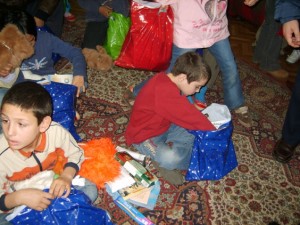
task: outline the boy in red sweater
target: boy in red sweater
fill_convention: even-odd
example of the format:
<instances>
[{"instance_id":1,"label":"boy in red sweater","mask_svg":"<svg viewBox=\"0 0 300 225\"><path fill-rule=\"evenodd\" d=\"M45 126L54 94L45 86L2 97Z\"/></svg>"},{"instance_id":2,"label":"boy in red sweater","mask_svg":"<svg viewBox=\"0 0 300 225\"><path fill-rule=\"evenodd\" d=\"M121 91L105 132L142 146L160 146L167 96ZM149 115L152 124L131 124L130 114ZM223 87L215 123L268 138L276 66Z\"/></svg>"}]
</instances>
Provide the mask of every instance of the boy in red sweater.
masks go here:
<instances>
[{"instance_id":1,"label":"boy in red sweater","mask_svg":"<svg viewBox=\"0 0 300 225\"><path fill-rule=\"evenodd\" d=\"M186 96L192 95L197 92L207 83L210 78L210 73L209 69L198 54L193 52L189 52L180 56L177 60L171 72L167 74L163 72L157 74L150 79L140 92L135 101L128 126L125 135L127 144L132 145L141 153L151 157L153 161L154 166L157 167L161 175L172 184L178 185L184 183L184 177L179 170L186 170L189 165L194 138L195 137L186 130L214 130L215 128L201 111L197 110L194 105L190 104Z\"/></svg>"}]
</instances>

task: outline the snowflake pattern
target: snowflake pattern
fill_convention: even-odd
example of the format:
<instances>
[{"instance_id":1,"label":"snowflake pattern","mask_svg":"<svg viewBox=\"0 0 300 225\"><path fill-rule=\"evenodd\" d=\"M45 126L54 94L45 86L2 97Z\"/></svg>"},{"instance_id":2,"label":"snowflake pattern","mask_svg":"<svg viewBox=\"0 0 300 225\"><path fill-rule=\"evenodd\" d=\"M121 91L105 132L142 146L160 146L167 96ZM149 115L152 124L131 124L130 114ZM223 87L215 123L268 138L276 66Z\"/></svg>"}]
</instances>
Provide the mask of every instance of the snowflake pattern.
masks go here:
<instances>
[{"instance_id":1,"label":"snowflake pattern","mask_svg":"<svg viewBox=\"0 0 300 225\"><path fill-rule=\"evenodd\" d=\"M38 70L46 67L44 66L48 64L48 61L44 61L46 60L46 57L43 57L41 60L35 59L34 62L28 62L27 64L23 63L21 67L21 70Z\"/></svg>"}]
</instances>

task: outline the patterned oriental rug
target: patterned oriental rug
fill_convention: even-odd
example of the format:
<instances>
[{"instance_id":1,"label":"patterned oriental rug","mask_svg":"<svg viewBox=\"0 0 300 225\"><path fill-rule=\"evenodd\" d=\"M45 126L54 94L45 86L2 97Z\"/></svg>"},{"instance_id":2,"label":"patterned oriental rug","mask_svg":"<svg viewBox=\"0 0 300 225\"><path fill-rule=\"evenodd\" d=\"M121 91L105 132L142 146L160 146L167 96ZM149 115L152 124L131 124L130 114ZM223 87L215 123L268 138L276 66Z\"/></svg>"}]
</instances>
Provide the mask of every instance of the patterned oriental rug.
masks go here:
<instances>
[{"instance_id":1,"label":"patterned oriental rug","mask_svg":"<svg viewBox=\"0 0 300 225\"><path fill-rule=\"evenodd\" d=\"M286 88L244 62L237 60L246 101L250 109L253 125L250 129L246 129L233 118L234 126L233 139L238 160L239 166L225 177L218 181L187 182L180 186L174 186L160 178L161 185L161 192L154 210L149 210L140 206L139 210L155 224L160 225L168 224L172 225L177 224L193 225L200 224L227 224L258 225L267 224L271 221L276 221L281 224L287 224L294 225L300 223L300 153L299 149L291 162L284 165L272 160L272 150L276 141L281 137L281 130L291 92ZM89 89L77 100L77 109L81 116L80 120L76 122L77 132L85 141L102 137L111 137L116 144L129 148L125 144L124 133L130 116L131 108L123 98L123 93L130 86L138 83L153 74L153 72L137 70L130 70L114 66L109 72L101 72L94 70L88 69ZM137 224L129 216L116 206L105 190L100 190L97 206L107 210L116 224L125 225ZM72 43L76 46L80 46L85 25L83 19L79 17L75 23L66 23L64 32L63 39ZM207 93L207 103L223 103L223 94L220 76L214 85ZM151 166L152 170L159 178L160 174ZM70 69L69 63L64 69Z\"/></svg>"}]
</instances>

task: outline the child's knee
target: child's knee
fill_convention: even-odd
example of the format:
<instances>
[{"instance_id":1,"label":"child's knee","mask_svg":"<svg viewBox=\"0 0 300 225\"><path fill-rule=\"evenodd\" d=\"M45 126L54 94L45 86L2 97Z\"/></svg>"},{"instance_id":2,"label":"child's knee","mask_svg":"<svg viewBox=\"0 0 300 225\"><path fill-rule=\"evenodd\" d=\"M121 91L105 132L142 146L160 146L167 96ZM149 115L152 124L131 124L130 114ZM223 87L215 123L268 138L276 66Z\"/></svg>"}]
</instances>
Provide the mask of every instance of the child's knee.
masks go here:
<instances>
[{"instance_id":1,"label":"child's knee","mask_svg":"<svg viewBox=\"0 0 300 225\"><path fill-rule=\"evenodd\" d=\"M85 185L83 186L76 186L76 189L79 190L80 190L86 194L84 195L87 195L93 204L95 202L98 196L98 190L95 184L90 181L87 179L85 179Z\"/></svg>"}]
</instances>

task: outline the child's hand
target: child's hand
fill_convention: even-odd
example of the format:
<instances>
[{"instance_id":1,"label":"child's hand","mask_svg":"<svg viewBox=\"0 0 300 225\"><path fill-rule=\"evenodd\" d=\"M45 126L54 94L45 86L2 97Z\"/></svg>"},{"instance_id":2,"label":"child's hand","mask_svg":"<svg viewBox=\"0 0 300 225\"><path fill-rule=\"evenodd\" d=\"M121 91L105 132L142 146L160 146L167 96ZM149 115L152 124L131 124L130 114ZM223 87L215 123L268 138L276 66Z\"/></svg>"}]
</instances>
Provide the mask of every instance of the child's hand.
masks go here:
<instances>
[{"instance_id":1,"label":"child's hand","mask_svg":"<svg viewBox=\"0 0 300 225\"><path fill-rule=\"evenodd\" d=\"M112 8L107 6L100 6L99 9L99 13L108 18L111 14L112 12Z\"/></svg>"},{"instance_id":2,"label":"child's hand","mask_svg":"<svg viewBox=\"0 0 300 225\"><path fill-rule=\"evenodd\" d=\"M79 96L81 92L85 92L84 79L84 77L82 76L77 76L79 75L73 77L73 82L71 83L77 87L77 92L76 97L80 97Z\"/></svg>"},{"instance_id":3,"label":"child's hand","mask_svg":"<svg viewBox=\"0 0 300 225\"><path fill-rule=\"evenodd\" d=\"M256 4L259 0L244 0L244 4L248 6L252 6Z\"/></svg>"},{"instance_id":4,"label":"child's hand","mask_svg":"<svg viewBox=\"0 0 300 225\"><path fill-rule=\"evenodd\" d=\"M71 179L66 176L61 176L54 180L53 181L50 187L49 193L52 194L53 194L54 197L68 197L69 193L70 194L72 179Z\"/></svg>"},{"instance_id":5,"label":"child's hand","mask_svg":"<svg viewBox=\"0 0 300 225\"><path fill-rule=\"evenodd\" d=\"M47 208L50 204L52 199L54 198L52 194L48 193L38 189L24 189L19 191L18 197L20 201L21 204L19 205L25 205L28 207L38 211L42 211Z\"/></svg>"},{"instance_id":6,"label":"child's hand","mask_svg":"<svg viewBox=\"0 0 300 225\"><path fill-rule=\"evenodd\" d=\"M283 34L289 45L290 45L295 48L298 48L300 45L300 33L299 24L298 20L292 20L283 24Z\"/></svg>"},{"instance_id":7,"label":"child's hand","mask_svg":"<svg viewBox=\"0 0 300 225\"><path fill-rule=\"evenodd\" d=\"M45 21L39 18L35 17L34 18L35 22L37 27L43 27L45 25Z\"/></svg>"}]
</instances>

